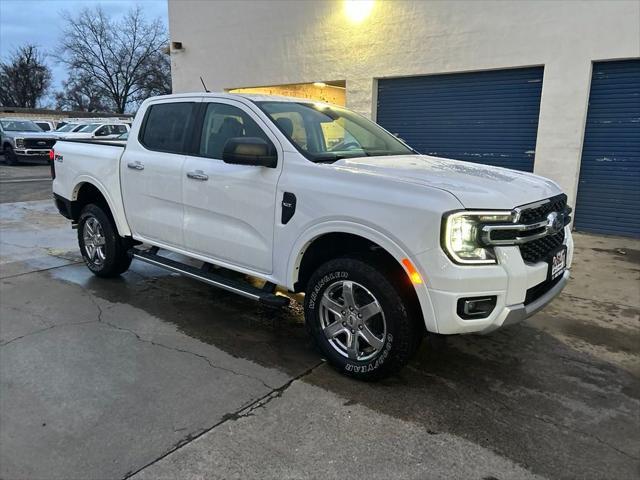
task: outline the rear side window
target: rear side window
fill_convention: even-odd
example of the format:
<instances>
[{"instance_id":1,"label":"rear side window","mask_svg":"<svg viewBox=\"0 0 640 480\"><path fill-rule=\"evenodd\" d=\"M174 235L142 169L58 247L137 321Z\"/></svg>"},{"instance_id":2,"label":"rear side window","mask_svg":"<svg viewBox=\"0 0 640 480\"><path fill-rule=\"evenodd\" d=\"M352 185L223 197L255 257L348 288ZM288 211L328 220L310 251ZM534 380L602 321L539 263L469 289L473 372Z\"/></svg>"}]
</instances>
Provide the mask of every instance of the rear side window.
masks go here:
<instances>
[{"instance_id":1,"label":"rear side window","mask_svg":"<svg viewBox=\"0 0 640 480\"><path fill-rule=\"evenodd\" d=\"M44 131L50 131L51 129L49 125L49 124L41 122L36 122L39 127Z\"/></svg>"},{"instance_id":2,"label":"rear side window","mask_svg":"<svg viewBox=\"0 0 640 480\"><path fill-rule=\"evenodd\" d=\"M127 132L126 127L123 125L112 125L112 134L122 134Z\"/></svg>"},{"instance_id":3,"label":"rear side window","mask_svg":"<svg viewBox=\"0 0 640 480\"><path fill-rule=\"evenodd\" d=\"M144 126L139 139L142 144L150 150L172 153L185 153L185 142L187 138L194 104L193 102L181 102L179 103L167 103L152 105L148 110L144 122Z\"/></svg>"}]
</instances>

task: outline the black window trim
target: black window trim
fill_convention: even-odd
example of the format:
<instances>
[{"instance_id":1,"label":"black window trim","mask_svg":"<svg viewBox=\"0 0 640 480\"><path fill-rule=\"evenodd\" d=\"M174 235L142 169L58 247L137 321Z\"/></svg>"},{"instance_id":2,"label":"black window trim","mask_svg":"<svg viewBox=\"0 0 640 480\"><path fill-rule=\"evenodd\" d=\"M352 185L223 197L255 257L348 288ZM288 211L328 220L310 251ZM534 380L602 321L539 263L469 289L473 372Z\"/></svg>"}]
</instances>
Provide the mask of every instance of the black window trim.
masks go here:
<instances>
[{"instance_id":1,"label":"black window trim","mask_svg":"<svg viewBox=\"0 0 640 480\"><path fill-rule=\"evenodd\" d=\"M190 143L190 130L192 130L192 123L194 120L194 115L197 111L197 108L200 104L197 99L185 99L185 101L175 101L154 103L148 106L138 134L138 142L148 151L181 155L189 155L188 150ZM161 105L167 105L169 104L191 104L192 108L188 118L186 127L187 131L182 146L178 152L169 150L164 150L150 147L144 143L143 139L147 127L150 114L153 107Z\"/></svg>"}]
</instances>

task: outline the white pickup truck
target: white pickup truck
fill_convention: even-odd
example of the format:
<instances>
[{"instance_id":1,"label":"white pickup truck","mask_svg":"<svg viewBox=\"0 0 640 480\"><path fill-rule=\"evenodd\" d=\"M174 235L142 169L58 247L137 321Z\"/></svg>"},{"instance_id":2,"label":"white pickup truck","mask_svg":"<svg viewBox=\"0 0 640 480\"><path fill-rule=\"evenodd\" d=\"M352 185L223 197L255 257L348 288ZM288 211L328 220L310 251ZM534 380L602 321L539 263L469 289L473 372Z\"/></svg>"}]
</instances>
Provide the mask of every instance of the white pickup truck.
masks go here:
<instances>
[{"instance_id":1,"label":"white pickup truck","mask_svg":"<svg viewBox=\"0 0 640 480\"><path fill-rule=\"evenodd\" d=\"M88 268L100 277L116 276L127 270L133 257L271 305L284 305L290 300L275 288L304 293L305 322L321 353L341 372L362 379L379 378L401 369L415 352L425 332L437 334L485 333L523 320L550 302L566 285L573 251L567 198L553 181L528 173L421 155L373 122L346 109L305 100L265 96L198 93L151 98L143 103L133 123L127 146L59 140L52 155L53 192L59 211L77 226L79 246ZM262 289L227 274L229 269L265 281ZM202 269L163 255L165 250L203 262Z\"/></svg>"}]
</instances>

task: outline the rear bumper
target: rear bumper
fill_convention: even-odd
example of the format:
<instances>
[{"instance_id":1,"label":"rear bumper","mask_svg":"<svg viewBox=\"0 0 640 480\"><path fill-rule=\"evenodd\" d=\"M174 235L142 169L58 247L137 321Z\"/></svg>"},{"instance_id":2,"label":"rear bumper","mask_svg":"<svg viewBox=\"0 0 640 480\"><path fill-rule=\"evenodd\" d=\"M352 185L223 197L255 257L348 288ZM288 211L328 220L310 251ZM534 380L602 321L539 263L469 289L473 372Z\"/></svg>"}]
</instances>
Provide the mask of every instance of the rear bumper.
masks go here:
<instances>
[{"instance_id":1,"label":"rear bumper","mask_svg":"<svg viewBox=\"0 0 640 480\"><path fill-rule=\"evenodd\" d=\"M72 210L71 201L61 196L54 193L53 195L55 204L58 210L61 215L68 219L73 220L72 214Z\"/></svg>"}]
</instances>

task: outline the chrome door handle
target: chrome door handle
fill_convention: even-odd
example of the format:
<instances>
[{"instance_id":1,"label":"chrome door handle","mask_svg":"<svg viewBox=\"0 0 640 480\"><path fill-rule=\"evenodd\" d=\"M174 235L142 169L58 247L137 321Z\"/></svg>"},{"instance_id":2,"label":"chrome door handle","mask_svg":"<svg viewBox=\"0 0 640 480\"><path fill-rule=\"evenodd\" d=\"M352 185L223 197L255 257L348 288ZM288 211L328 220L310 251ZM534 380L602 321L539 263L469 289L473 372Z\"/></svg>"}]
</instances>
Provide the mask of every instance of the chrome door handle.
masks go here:
<instances>
[{"instance_id":1,"label":"chrome door handle","mask_svg":"<svg viewBox=\"0 0 640 480\"><path fill-rule=\"evenodd\" d=\"M133 162L129 162L127 165L128 168L138 170L144 170L144 166L141 162L137 161Z\"/></svg>"},{"instance_id":2,"label":"chrome door handle","mask_svg":"<svg viewBox=\"0 0 640 480\"><path fill-rule=\"evenodd\" d=\"M207 181L209 177L201 170L194 170L196 171L187 172L187 177L196 180L203 181Z\"/></svg>"}]
</instances>

